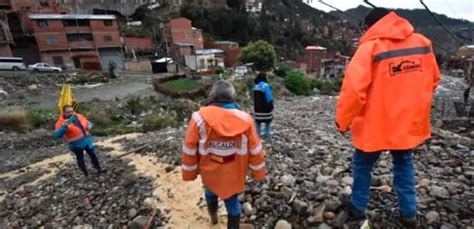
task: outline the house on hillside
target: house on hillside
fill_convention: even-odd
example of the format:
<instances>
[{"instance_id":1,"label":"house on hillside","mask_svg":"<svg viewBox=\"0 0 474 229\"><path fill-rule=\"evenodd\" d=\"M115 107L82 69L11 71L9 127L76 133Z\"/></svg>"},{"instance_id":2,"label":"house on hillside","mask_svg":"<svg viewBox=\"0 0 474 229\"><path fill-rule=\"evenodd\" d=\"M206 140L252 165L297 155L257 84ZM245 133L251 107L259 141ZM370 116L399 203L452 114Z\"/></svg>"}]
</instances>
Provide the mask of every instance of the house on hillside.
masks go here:
<instances>
[{"instance_id":1,"label":"house on hillside","mask_svg":"<svg viewBox=\"0 0 474 229\"><path fill-rule=\"evenodd\" d=\"M240 48L238 43L237 42L229 41L206 41L204 45L206 49L219 49L224 51L224 63L226 68L232 68L238 65L240 56L242 52L242 48Z\"/></svg>"},{"instance_id":2,"label":"house on hillside","mask_svg":"<svg viewBox=\"0 0 474 229\"><path fill-rule=\"evenodd\" d=\"M297 58L297 62L301 64L305 64L306 66L306 73L309 74L317 74L320 72L321 68L321 60L326 57L327 53L327 48L320 46L308 46L305 48L304 55L301 57Z\"/></svg>"},{"instance_id":3,"label":"house on hillside","mask_svg":"<svg viewBox=\"0 0 474 229\"><path fill-rule=\"evenodd\" d=\"M200 50L195 50L194 54L185 56L185 62L187 67L192 70L203 73L211 73L218 69L224 69L224 51L219 49L202 49Z\"/></svg>"},{"instance_id":4,"label":"house on hillside","mask_svg":"<svg viewBox=\"0 0 474 229\"><path fill-rule=\"evenodd\" d=\"M184 62L184 56L192 54L195 50L199 50L204 49L204 45L202 31L199 29L192 27L192 23L189 19L182 17L170 20L166 25L164 31L164 35L165 45L168 52L171 57L176 61L180 62Z\"/></svg>"},{"instance_id":5,"label":"house on hillside","mask_svg":"<svg viewBox=\"0 0 474 229\"><path fill-rule=\"evenodd\" d=\"M341 55L340 53L336 53L336 55L332 58L326 58L321 60L321 65L320 70L319 77L328 78L338 77L343 75L346 68L349 63L350 57L348 56Z\"/></svg>"},{"instance_id":6,"label":"house on hillside","mask_svg":"<svg viewBox=\"0 0 474 229\"><path fill-rule=\"evenodd\" d=\"M124 61L121 46L122 46L116 17L112 15L63 14L30 14L29 18L33 27L34 36L39 49L41 61L52 65L59 66L69 69L82 69L107 70L110 64L114 64L117 69L124 69Z\"/></svg>"}]
</instances>

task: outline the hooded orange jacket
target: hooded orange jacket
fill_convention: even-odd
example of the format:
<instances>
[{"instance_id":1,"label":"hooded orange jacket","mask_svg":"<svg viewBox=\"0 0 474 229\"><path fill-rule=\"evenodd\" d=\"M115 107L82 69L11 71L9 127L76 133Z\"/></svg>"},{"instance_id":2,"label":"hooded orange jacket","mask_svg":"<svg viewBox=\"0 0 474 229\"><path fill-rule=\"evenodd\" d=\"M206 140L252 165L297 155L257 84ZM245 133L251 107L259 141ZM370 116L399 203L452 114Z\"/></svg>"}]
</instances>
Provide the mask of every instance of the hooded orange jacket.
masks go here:
<instances>
[{"instance_id":1,"label":"hooded orange jacket","mask_svg":"<svg viewBox=\"0 0 474 229\"><path fill-rule=\"evenodd\" d=\"M84 128L84 132L78 127L77 126L73 124L69 124L66 132L64 135L64 139L68 142L73 142L81 139L85 136L89 135L89 121L83 115L76 113L77 118L83 127ZM55 125L55 130L57 130L63 125L66 120L63 115L62 113L61 113Z\"/></svg>"},{"instance_id":2,"label":"hooded orange jacket","mask_svg":"<svg viewBox=\"0 0 474 229\"><path fill-rule=\"evenodd\" d=\"M440 74L432 48L431 42L423 36L414 32L413 26L406 20L391 12L370 27L360 40L360 45L347 68L337 106L336 122L340 131L344 132L351 128L354 147L366 152L376 152L382 150L402 150L414 148L425 140L431 137L430 114L433 93L440 80Z\"/></svg>"},{"instance_id":3,"label":"hooded orange jacket","mask_svg":"<svg viewBox=\"0 0 474 229\"><path fill-rule=\"evenodd\" d=\"M201 108L198 112L194 112L191 119L185 136L182 153L182 178L186 181L194 180L200 174L205 187L224 200L236 194L243 192L246 178L249 167L252 171L253 177L257 180L263 180L266 172L264 159L265 153L255 128L252 117L248 114L237 109L225 109L213 105Z\"/></svg>"}]
</instances>

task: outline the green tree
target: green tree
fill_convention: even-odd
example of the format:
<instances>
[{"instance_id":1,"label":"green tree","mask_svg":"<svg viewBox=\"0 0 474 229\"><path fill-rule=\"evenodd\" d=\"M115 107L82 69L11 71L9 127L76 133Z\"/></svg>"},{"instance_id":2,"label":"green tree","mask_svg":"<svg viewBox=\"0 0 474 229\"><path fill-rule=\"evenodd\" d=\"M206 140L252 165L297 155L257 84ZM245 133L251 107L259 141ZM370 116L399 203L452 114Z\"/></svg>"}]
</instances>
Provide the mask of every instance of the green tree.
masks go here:
<instances>
[{"instance_id":1,"label":"green tree","mask_svg":"<svg viewBox=\"0 0 474 229\"><path fill-rule=\"evenodd\" d=\"M258 41L249 43L247 47L243 51L241 58L241 61L245 63L253 63L257 70L269 70L274 67L276 60L276 52L273 46L269 43L265 41L260 40Z\"/></svg>"},{"instance_id":2,"label":"green tree","mask_svg":"<svg viewBox=\"0 0 474 229\"><path fill-rule=\"evenodd\" d=\"M288 70L286 71L285 82L285 87L292 92L297 95L310 95L312 90L311 80L305 76L305 74L297 70Z\"/></svg>"}]
</instances>

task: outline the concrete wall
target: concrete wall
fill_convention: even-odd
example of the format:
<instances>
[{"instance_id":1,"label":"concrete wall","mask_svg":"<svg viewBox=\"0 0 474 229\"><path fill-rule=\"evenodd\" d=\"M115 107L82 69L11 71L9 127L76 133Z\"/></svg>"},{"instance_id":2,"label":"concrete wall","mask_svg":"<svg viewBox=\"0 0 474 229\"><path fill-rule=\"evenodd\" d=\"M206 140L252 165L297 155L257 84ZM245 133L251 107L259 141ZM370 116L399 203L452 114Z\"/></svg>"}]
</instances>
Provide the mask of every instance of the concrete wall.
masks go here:
<instances>
[{"instance_id":1,"label":"concrete wall","mask_svg":"<svg viewBox=\"0 0 474 229\"><path fill-rule=\"evenodd\" d=\"M61 5L69 9L73 13L88 14L92 14L93 9L102 9L118 11L124 15L130 15L134 13L136 8L151 1L149 0L58 0Z\"/></svg>"},{"instance_id":2,"label":"concrete wall","mask_svg":"<svg viewBox=\"0 0 474 229\"><path fill-rule=\"evenodd\" d=\"M101 63L102 70L107 71L109 67L109 63L111 62L115 63L116 68L117 70L121 70L125 69L125 65L123 55L120 49L116 49L100 49L99 51L100 65Z\"/></svg>"},{"instance_id":3,"label":"concrete wall","mask_svg":"<svg viewBox=\"0 0 474 229\"><path fill-rule=\"evenodd\" d=\"M149 60L142 60L135 62L136 61L131 61L125 62L125 69L129 71L140 72L152 72L152 68L151 64Z\"/></svg>"},{"instance_id":4,"label":"concrete wall","mask_svg":"<svg viewBox=\"0 0 474 229\"><path fill-rule=\"evenodd\" d=\"M148 37L124 37L124 42L127 49L134 49L135 51L142 50L152 50L154 49L154 45L152 39Z\"/></svg>"},{"instance_id":5,"label":"concrete wall","mask_svg":"<svg viewBox=\"0 0 474 229\"><path fill-rule=\"evenodd\" d=\"M0 57L12 57L12 52L10 48L10 45L8 44L0 44Z\"/></svg>"}]
</instances>

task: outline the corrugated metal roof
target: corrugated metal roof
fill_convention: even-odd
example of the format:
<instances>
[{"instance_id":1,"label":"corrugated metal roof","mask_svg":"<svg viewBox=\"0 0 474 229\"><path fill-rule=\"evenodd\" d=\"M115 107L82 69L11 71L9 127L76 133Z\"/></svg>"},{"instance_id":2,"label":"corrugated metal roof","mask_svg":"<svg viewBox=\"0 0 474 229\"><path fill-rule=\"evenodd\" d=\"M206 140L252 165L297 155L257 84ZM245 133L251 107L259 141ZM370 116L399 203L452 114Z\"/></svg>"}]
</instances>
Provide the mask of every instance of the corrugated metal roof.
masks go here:
<instances>
[{"instance_id":1,"label":"corrugated metal roof","mask_svg":"<svg viewBox=\"0 0 474 229\"><path fill-rule=\"evenodd\" d=\"M185 47L193 46L193 44L182 42L175 42L174 44L178 46Z\"/></svg>"},{"instance_id":2,"label":"corrugated metal roof","mask_svg":"<svg viewBox=\"0 0 474 229\"><path fill-rule=\"evenodd\" d=\"M40 19L38 20L47 19L54 19L58 20L67 19L80 19L99 20L114 20L117 18L113 15L100 15L80 14L30 14L29 17L31 19Z\"/></svg>"},{"instance_id":3,"label":"corrugated metal roof","mask_svg":"<svg viewBox=\"0 0 474 229\"><path fill-rule=\"evenodd\" d=\"M307 50L326 50L326 48L321 46L308 46L304 49Z\"/></svg>"},{"instance_id":4,"label":"corrugated metal roof","mask_svg":"<svg viewBox=\"0 0 474 229\"><path fill-rule=\"evenodd\" d=\"M231 41L227 41L223 40L224 41L216 41L213 43L220 45L236 45L239 43Z\"/></svg>"},{"instance_id":5,"label":"corrugated metal roof","mask_svg":"<svg viewBox=\"0 0 474 229\"><path fill-rule=\"evenodd\" d=\"M194 52L198 55L204 55L219 54L223 54L224 52L223 50L219 49L200 49L202 50L197 50Z\"/></svg>"}]
</instances>

